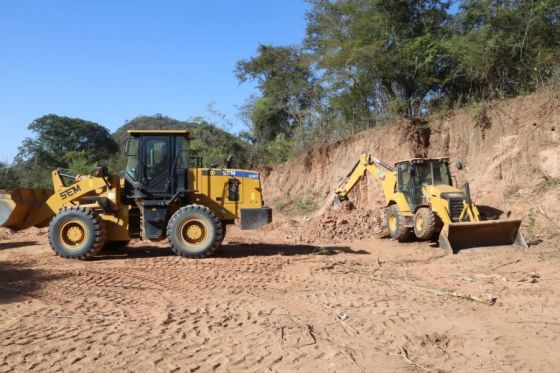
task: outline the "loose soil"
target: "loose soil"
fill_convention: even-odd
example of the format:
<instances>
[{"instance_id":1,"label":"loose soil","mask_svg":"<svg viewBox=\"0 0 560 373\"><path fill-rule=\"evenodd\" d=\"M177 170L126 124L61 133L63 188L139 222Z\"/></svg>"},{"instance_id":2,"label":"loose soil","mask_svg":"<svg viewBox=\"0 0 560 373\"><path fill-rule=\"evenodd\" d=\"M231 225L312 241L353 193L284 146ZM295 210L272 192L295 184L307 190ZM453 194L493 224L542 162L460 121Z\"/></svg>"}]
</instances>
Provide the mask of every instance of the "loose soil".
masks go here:
<instances>
[{"instance_id":1,"label":"loose soil","mask_svg":"<svg viewBox=\"0 0 560 373\"><path fill-rule=\"evenodd\" d=\"M406 121L366 131L334 144L325 145L287 163L263 170L263 189L266 202L286 212L275 211L273 224L249 233L230 226L222 248L212 258L191 261L173 255L165 242L155 244L136 241L122 251L105 252L91 261L84 262L61 259L52 254L44 228L15 232L0 228L0 372L45 371L278 372L371 372L378 371L441 372L558 372L560 365L558 350L560 331L560 157L560 93L549 92L490 104L482 126L468 108L425 120ZM500 247L463 251L456 255L445 254L434 242L399 243L374 237L383 230L385 202L378 183L369 175L348 195L355 208L331 211L332 192L364 150L389 163L415 156L446 156L464 161L464 171L454 170L458 185L470 180L474 199L487 217L523 218L523 234L536 245L526 249ZM312 214L301 214L316 206L323 206Z\"/></svg>"},{"instance_id":2,"label":"loose soil","mask_svg":"<svg viewBox=\"0 0 560 373\"><path fill-rule=\"evenodd\" d=\"M44 229L15 233L1 231L0 255L0 372L38 371L172 371L263 372L310 371L341 372L402 371L506 372L523 371L554 372L559 368L558 341L560 334L560 248L547 242L527 250L499 248L447 255L431 243L398 243L385 239L368 238L361 240L335 243L330 239L313 238L314 245L298 242L309 221L278 217L275 228L243 233L236 227L230 228L223 247L211 259L189 260L172 255L165 242L155 245L134 241L129 249L105 253L92 261L84 262L61 259L51 252Z\"/></svg>"},{"instance_id":3,"label":"loose soil","mask_svg":"<svg viewBox=\"0 0 560 373\"><path fill-rule=\"evenodd\" d=\"M266 202L275 207L280 207L287 214L300 215L298 208L316 205L322 207L319 213L325 212L334 189L344 178L358 160L361 153L366 152L390 164L413 157L450 157L455 184L459 187L468 182L474 200L484 212L492 217L523 219L522 231L532 239L552 239L560 235L560 99L560 92L552 91L486 104L486 115L483 126L475 108L466 108L451 112L432 116L423 120L412 119L373 128L337 142L316 148L286 163L263 170L264 179L263 184ZM386 202L379 184L372 175L367 175L350 194L349 198L358 209L371 210L374 214L383 216ZM455 166L459 159L465 167L459 171Z\"/></svg>"}]
</instances>

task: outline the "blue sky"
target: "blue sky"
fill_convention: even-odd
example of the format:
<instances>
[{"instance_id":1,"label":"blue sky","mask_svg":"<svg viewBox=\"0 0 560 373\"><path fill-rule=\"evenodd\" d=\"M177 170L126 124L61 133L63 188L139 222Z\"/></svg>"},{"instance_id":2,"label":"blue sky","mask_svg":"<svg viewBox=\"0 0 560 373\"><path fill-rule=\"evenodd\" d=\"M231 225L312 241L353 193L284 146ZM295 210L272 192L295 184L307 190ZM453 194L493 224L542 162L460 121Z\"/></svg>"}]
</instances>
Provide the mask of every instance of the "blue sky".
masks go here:
<instances>
[{"instance_id":1,"label":"blue sky","mask_svg":"<svg viewBox=\"0 0 560 373\"><path fill-rule=\"evenodd\" d=\"M30 135L26 127L36 118L49 113L87 119L103 125L113 131L126 121L140 115L164 114L179 119L186 119L196 116L208 116L208 103L215 102L214 107L234 122L233 132L244 128L236 117L237 109L254 90L251 84L238 85L233 72L237 61L254 55L258 44L298 44L305 34L305 12L309 6L302 0L190 0L135 1L17 0L1 0L0 5L0 126L4 135L0 137L0 160L5 161L14 156L23 138Z\"/></svg>"}]
</instances>

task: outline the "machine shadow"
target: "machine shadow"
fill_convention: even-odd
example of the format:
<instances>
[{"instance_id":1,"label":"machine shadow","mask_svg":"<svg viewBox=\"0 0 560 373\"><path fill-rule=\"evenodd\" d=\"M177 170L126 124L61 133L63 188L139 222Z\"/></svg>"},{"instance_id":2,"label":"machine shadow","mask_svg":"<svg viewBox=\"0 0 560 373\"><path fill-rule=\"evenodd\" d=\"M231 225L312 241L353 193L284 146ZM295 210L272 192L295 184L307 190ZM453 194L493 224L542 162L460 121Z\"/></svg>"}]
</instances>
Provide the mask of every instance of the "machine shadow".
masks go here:
<instances>
[{"instance_id":1,"label":"machine shadow","mask_svg":"<svg viewBox=\"0 0 560 373\"><path fill-rule=\"evenodd\" d=\"M500 218L504 213L504 211L494 207L485 205L477 205L477 207L481 216L482 220L495 220ZM508 212L507 217L509 217L509 213Z\"/></svg>"},{"instance_id":2,"label":"machine shadow","mask_svg":"<svg viewBox=\"0 0 560 373\"><path fill-rule=\"evenodd\" d=\"M325 246L282 244L256 244L230 243L223 246L212 256L222 258L235 258L255 256L271 256L276 255L291 256L317 254L322 255L333 255L341 253L364 255L369 255L370 253L364 250L354 250L346 246Z\"/></svg>"},{"instance_id":3,"label":"machine shadow","mask_svg":"<svg viewBox=\"0 0 560 373\"><path fill-rule=\"evenodd\" d=\"M215 253L208 257L208 259L217 258L237 258L248 257L271 256L278 255L287 256L308 255L312 254L325 255L334 255L341 253L363 255L369 255L370 253L364 250L354 250L346 246L325 246L303 245L279 244L254 244L232 243L223 245ZM170 248L155 246L137 246L116 250L111 250L103 251L92 259L93 261L155 258L175 255Z\"/></svg>"},{"instance_id":4,"label":"machine shadow","mask_svg":"<svg viewBox=\"0 0 560 373\"><path fill-rule=\"evenodd\" d=\"M12 249L17 248L31 246L35 246L39 244L37 241L15 241L11 242L1 242L0 245L0 250Z\"/></svg>"},{"instance_id":5,"label":"machine shadow","mask_svg":"<svg viewBox=\"0 0 560 373\"><path fill-rule=\"evenodd\" d=\"M0 261L0 292L0 305L18 302L34 297L34 293L41 288L45 286L48 282L60 280L72 276L70 273L63 272L59 273L33 268L28 268L20 263Z\"/></svg>"},{"instance_id":6,"label":"machine shadow","mask_svg":"<svg viewBox=\"0 0 560 373\"><path fill-rule=\"evenodd\" d=\"M107 250L105 248L102 252L91 259L93 261L114 260L123 259L140 259L162 257L176 255L167 247L162 247L150 245L146 246L142 246L128 247L120 249L111 249Z\"/></svg>"}]
</instances>

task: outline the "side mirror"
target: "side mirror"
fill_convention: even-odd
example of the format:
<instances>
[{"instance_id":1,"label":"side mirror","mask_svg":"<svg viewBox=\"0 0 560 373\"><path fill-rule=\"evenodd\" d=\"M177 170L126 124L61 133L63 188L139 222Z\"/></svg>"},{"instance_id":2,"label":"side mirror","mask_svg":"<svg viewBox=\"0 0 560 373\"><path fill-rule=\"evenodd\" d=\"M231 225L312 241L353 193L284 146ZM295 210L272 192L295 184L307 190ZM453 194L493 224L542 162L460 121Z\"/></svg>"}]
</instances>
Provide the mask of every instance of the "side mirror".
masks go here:
<instances>
[{"instance_id":1,"label":"side mirror","mask_svg":"<svg viewBox=\"0 0 560 373\"><path fill-rule=\"evenodd\" d=\"M131 144L133 139L134 141L134 138L130 137L126 139L124 146L124 154L128 156L137 156L137 154L130 154L131 148ZM137 148L136 150L138 150Z\"/></svg>"},{"instance_id":2,"label":"side mirror","mask_svg":"<svg viewBox=\"0 0 560 373\"><path fill-rule=\"evenodd\" d=\"M228 199L231 201L239 201L239 184L240 184L239 180L235 179L229 179L228 182Z\"/></svg>"},{"instance_id":3,"label":"side mirror","mask_svg":"<svg viewBox=\"0 0 560 373\"><path fill-rule=\"evenodd\" d=\"M233 155L231 154L229 154L226 160L226 168L232 168L233 160Z\"/></svg>"},{"instance_id":4,"label":"side mirror","mask_svg":"<svg viewBox=\"0 0 560 373\"><path fill-rule=\"evenodd\" d=\"M107 166L97 165L96 168L95 176L98 177L107 177L109 176L109 172Z\"/></svg>"},{"instance_id":5,"label":"side mirror","mask_svg":"<svg viewBox=\"0 0 560 373\"><path fill-rule=\"evenodd\" d=\"M459 161L459 160L455 162L455 165L458 170L462 170L463 169L463 165L461 161Z\"/></svg>"}]
</instances>

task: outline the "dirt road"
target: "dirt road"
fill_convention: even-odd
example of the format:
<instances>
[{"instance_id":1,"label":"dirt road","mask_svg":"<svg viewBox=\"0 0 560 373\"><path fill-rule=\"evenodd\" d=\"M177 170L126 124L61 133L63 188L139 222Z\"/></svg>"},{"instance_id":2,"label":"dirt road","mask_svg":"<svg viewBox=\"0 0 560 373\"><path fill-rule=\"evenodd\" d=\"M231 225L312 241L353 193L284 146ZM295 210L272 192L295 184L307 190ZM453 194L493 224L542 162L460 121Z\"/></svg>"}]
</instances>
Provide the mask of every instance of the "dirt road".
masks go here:
<instances>
[{"instance_id":1,"label":"dirt road","mask_svg":"<svg viewBox=\"0 0 560 373\"><path fill-rule=\"evenodd\" d=\"M249 235L230 228L223 249L212 258L194 261L173 256L168 249L137 242L123 251L106 254L90 262L64 260L52 254L43 231L23 232L1 239L0 252L0 372L29 371L219 371L315 371L336 372L409 371L499 372L522 371L550 372L559 370L558 338L560 334L560 248L546 242L529 250L495 249L444 256L440 250L425 243L398 244L391 241L371 238L356 242L313 246L299 245L283 232L264 231Z\"/></svg>"}]
</instances>

